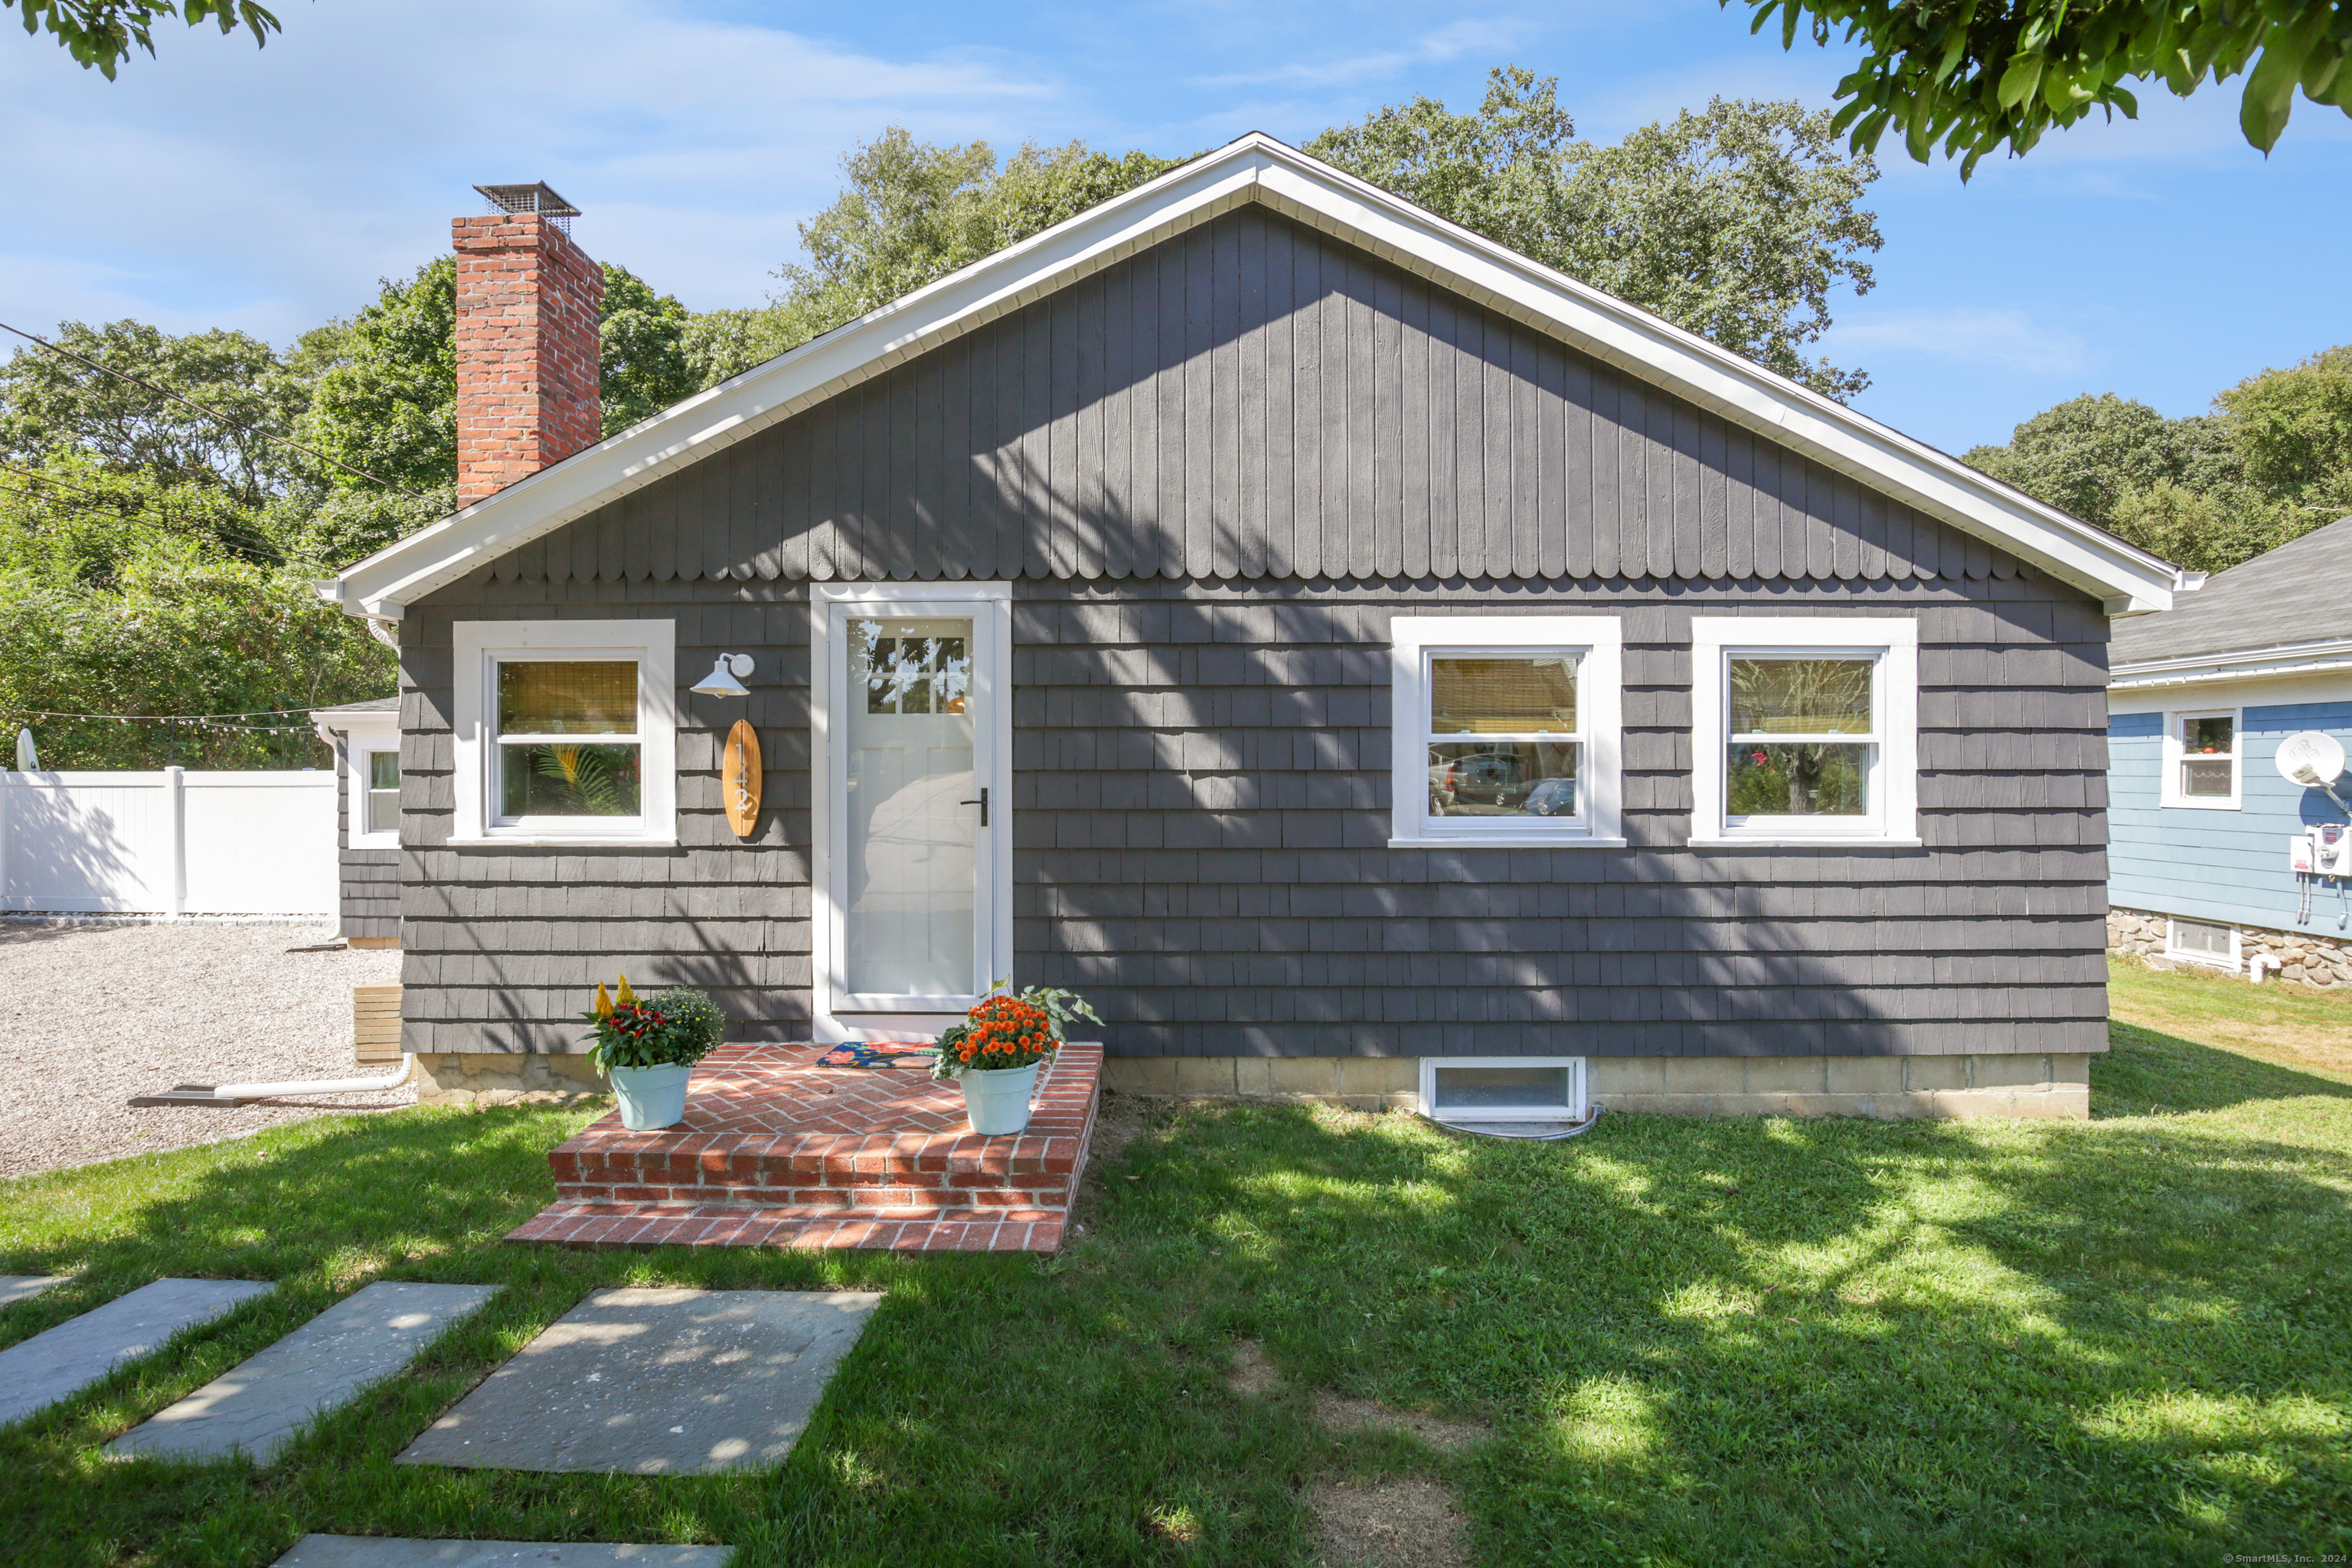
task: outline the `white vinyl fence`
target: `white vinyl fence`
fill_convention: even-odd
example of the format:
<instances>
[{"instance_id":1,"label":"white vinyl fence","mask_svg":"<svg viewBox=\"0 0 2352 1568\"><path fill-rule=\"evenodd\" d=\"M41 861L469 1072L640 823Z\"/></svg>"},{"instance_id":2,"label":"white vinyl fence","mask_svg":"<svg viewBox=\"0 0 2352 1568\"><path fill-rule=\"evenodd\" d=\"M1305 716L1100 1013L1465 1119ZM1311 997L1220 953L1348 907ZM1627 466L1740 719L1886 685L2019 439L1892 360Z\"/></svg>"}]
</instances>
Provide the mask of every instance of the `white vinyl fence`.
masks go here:
<instances>
[{"instance_id":1,"label":"white vinyl fence","mask_svg":"<svg viewBox=\"0 0 2352 1568\"><path fill-rule=\"evenodd\" d=\"M333 915L338 904L337 777L331 770L272 772L190 772L175 767L158 772L0 772L0 910L167 915Z\"/></svg>"}]
</instances>

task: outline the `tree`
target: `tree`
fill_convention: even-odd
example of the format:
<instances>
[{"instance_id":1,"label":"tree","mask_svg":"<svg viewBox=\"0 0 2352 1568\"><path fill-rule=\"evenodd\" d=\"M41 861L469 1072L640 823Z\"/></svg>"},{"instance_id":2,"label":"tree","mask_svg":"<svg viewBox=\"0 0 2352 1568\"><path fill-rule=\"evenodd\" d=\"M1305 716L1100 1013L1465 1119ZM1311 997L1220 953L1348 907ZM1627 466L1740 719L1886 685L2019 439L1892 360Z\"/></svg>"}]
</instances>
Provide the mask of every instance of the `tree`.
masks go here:
<instances>
[{"instance_id":1,"label":"tree","mask_svg":"<svg viewBox=\"0 0 2352 1568\"><path fill-rule=\"evenodd\" d=\"M413 490L437 493L454 487L457 468L456 268L453 257L429 261L408 279L381 280L379 297L348 322L336 321L304 336L297 355L306 355L313 379L304 437L328 455ZM684 346L688 313L674 297L659 294L625 268L607 262L602 319L601 393L604 407L602 432L608 436L700 389ZM328 472L337 488L365 486L364 479Z\"/></svg>"},{"instance_id":2,"label":"tree","mask_svg":"<svg viewBox=\"0 0 2352 1568\"><path fill-rule=\"evenodd\" d=\"M1640 129L1612 147L1581 141L1556 99L1557 79L1509 67L1494 70L1479 110L1459 116L1425 96L1376 111L1359 123L1325 132L1307 151L1528 256L1630 301L1832 397L1849 399L1868 385L1868 377L1801 354L1830 326L1829 294L1841 284L1866 293L1875 279L1861 255L1882 247L1874 216L1858 204L1877 169L1868 158L1838 153L1827 111L1808 114L1800 104L1713 100L1706 110Z\"/></svg>"},{"instance_id":3,"label":"tree","mask_svg":"<svg viewBox=\"0 0 2352 1568\"><path fill-rule=\"evenodd\" d=\"M145 323L126 320L94 328L72 321L58 325L49 341L79 360L36 346L19 348L0 369L0 449L17 460L39 461L51 451L76 449L115 469L142 471L167 484L216 484L251 506L282 486L297 468L297 458L268 437L285 432L304 395L281 377L278 358L269 344L237 331L215 331L174 337ZM214 418L173 398L171 393L226 417ZM86 361L139 379L107 374Z\"/></svg>"},{"instance_id":4,"label":"tree","mask_svg":"<svg viewBox=\"0 0 2352 1568\"><path fill-rule=\"evenodd\" d=\"M1898 131L1914 159L1929 163L1939 139L1944 156L1960 155L1964 180L1983 156L2004 146L2021 156L2050 129L2069 127L2095 110L2137 117L2137 100L2125 83L2158 79L2179 97L2245 70L2239 121L2246 141L2268 153L2284 132L2298 87L2310 100L2352 111L2352 71L2344 68L2352 42L2352 5L2342 0L1736 0L1752 7L1756 33L1779 17L1784 47L1792 47L1801 26L1822 46L1837 26L1866 49L1863 62L1839 83L1836 132L1850 130L1854 151L1873 152L1889 129Z\"/></svg>"},{"instance_id":5,"label":"tree","mask_svg":"<svg viewBox=\"0 0 2352 1568\"><path fill-rule=\"evenodd\" d=\"M276 16L252 0L0 0L0 7L19 6L26 33L34 37L46 27L84 68L96 68L110 81L133 46L155 56L150 25L156 20L181 15L192 27L212 19L225 37L243 26L252 34L257 47L266 46L268 34L283 30Z\"/></svg>"},{"instance_id":6,"label":"tree","mask_svg":"<svg viewBox=\"0 0 2352 1568\"><path fill-rule=\"evenodd\" d=\"M2219 394L2210 414L2174 419L2114 395L2083 395L2018 425L2009 444L1972 448L1964 459L1991 475L2187 567L2211 572L2228 568L2352 511L2352 344L2326 350L2291 367L2266 370Z\"/></svg>"},{"instance_id":7,"label":"tree","mask_svg":"<svg viewBox=\"0 0 2352 1568\"><path fill-rule=\"evenodd\" d=\"M986 142L944 147L917 142L901 127L893 127L843 157L845 187L835 202L799 227L807 264L787 264L777 271L785 287L772 306L774 321L763 329L746 321L730 324L737 340L793 345L833 329L1161 174L1182 162L1133 151L1118 159L1073 142L1056 148L1027 144L1003 164Z\"/></svg>"}]
</instances>

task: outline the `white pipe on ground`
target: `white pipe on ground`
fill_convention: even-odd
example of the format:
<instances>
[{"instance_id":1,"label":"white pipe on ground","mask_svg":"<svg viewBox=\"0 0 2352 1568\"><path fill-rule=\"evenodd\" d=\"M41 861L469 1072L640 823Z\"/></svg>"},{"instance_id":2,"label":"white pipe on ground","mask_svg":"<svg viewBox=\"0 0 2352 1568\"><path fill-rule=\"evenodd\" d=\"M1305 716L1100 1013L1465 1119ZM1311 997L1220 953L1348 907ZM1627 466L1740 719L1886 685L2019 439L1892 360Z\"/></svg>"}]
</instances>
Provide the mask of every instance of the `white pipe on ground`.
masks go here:
<instances>
[{"instance_id":1,"label":"white pipe on ground","mask_svg":"<svg viewBox=\"0 0 2352 1568\"><path fill-rule=\"evenodd\" d=\"M2282 961L2273 954L2261 953L2253 956L2248 962L2250 983L2259 985L2263 983L2266 968L2273 972L2278 972L2283 966Z\"/></svg>"},{"instance_id":2,"label":"white pipe on ground","mask_svg":"<svg viewBox=\"0 0 2352 1568\"><path fill-rule=\"evenodd\" d=\"M386 1090L404 1086L414 1071L414 1056L404 1052L399 1068L381 1077L322 1080L234 1083L210 1086L211 1093L221 1099L249 1099L272 1098L292 1094L318 1094Z\"/></svg>"}]
</instances>

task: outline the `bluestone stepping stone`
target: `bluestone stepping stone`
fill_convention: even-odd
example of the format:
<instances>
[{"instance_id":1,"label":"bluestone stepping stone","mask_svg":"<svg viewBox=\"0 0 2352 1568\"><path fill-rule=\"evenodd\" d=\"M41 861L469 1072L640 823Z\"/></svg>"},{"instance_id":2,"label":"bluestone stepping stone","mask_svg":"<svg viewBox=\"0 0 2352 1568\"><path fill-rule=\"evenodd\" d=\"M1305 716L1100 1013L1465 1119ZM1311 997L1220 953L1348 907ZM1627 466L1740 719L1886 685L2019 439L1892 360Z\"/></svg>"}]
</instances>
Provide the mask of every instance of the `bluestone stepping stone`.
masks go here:
<instances>
[{"instance_id":1,"label":"bluestone stepping stone","mask_svg":"<svg viewBox=\"0 0 2352 1568\"><path fill-rule=\"evenodd\" d=\"M365 1385L397 1372L453 1322L477 1310L501 1288L496 1285L376 1282L363 1288L108 1446L110 1458L148 1457L197 1461L223 1458L241 1450L263 1466L271 1462L306 1419L347 1403Z\"/></svg>"},{"instance_id":2,"label":"bluestone stepping stone","mask_svg":"<svg viewBox=\"0 0 2352 1568\"><path fill-rule=\"evenodd\" d=\"M63 1283L70 1276L37 1276L31 1277L0 1276L0 1308L35 1296L53 1286Z\"/></svg>"},{"instance_id":3,"label":"bluestone stepping stone","mask_svg":"<svg viewBox=\"0 0 2352 1568\"><path fill-rule=\"evenodd\" d=\"M0 1352L0 1424L12 1422L78 1391L121 1363L150 1353L178 1331L210 1320L275 1287L266 1282L164 1279L152 1283Z\"/></svg>"},{"instance_id":4,"label":"bluestone stepping stone","mask_svg":"<svg viewBox=\"0 0 2352 1568\"><path fill-rule=\"evenodd\" d=\"M733 1548L722 1546L526 1542L486 1541L436 1541L313 1534L302 1538L273 1568L720 1568Z\"/></svg>"},{"instance_id":5,"label":"bluestone stepping stone","mask_svg":"<svg viewBox=\"0 0 2352 1568\"><path fill-rule=\"evenodd\" d=\"M881 1298L879 1293L621 1288L596 1290L492 1374L398 1457L401 1463L547 1471L688 1474L761 1468L782 1461L805 1426L838 1361L849 1351Z\"/></svg>"}]
</instances>

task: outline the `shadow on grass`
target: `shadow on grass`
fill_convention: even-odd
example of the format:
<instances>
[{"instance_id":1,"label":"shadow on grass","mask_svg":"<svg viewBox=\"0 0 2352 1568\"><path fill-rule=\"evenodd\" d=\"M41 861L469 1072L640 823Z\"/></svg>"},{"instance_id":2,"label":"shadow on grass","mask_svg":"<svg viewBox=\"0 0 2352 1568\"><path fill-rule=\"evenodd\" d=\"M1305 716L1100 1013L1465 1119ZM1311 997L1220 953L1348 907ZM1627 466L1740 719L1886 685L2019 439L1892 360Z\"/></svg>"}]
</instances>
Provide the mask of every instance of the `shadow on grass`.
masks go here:
<instances>
[{"instance_id":1,"label":"shadow on grass","mask_svg":"<svg viewBox=\"0 0 2352 1568\"><path fill-rule=\"evenodd\" d=\"M2316 1097L2352 1100L2352 1085L2135 1026L2117 1023L2110 1026L2111 1051L2091 1060L2092 1109L2095 1119L2220 1110L2249 1102Z\"/></svg>"},{"instance_id":2,"label":"shadow on grass","mask_svg":"<svg viewBox=\"0 0 2352 1568\"><path fill-rule=\"evenodd\" d=\"M2352 1391L2337 1346L2351 1325L2339 1285L2352 1160L2341 1133L2321 1148L2219 1126L1695 1121L1620 1116L1576 1144L1533 1147L1454 1141L1412 1121L1251 1107L1186 1112L1182 1137L1136 1153L1137 1184L1114 1184L1103 1248L1127 1259L1130 1290L1194 1304L1199 1354L1236 1335L1263 1339L1292 1380L1502 1421L1510 1437L1464 1474L1486 1559L1500 1562L2210 1562L2222 1552L2317 1547L2352 1530L2352 1460L2340 1437ZM2239 1100L2279 1085L2265 1068L2240 1083Z\"/></svg>"}]
</instances>

